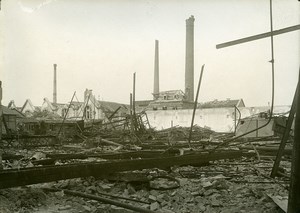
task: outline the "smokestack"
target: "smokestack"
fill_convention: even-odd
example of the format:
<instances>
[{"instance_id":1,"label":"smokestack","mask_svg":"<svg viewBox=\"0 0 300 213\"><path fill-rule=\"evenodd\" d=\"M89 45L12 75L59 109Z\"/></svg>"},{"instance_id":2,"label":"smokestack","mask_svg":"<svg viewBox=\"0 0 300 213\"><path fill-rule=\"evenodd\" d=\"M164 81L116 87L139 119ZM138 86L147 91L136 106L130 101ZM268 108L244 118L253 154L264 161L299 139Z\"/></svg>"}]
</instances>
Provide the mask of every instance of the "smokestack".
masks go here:
<instances>
[{"instance_id":1,"label":"smokestack","mask_svg":"<svg viewBox=\"0 0 300 213\"><path fill-rule=\"evenodd\" d=\"M57 85L56 76L56 72L57 64L54 64L54 74L53 89L53 103L55 103L56 105L57 101Z\"/></svg>"},{"instance_id":2,"label":"smokestack","mask_svg":"<svg viewBox=\"0 0 300 213\"><path fill-rule=\"evenodd\" d=\"M155 40L155 53L154 70L154 83L153 96L154 100L156 100L158 96L159 92L159 41L157 40Z\"/></svg>"},{"instance_id":3,"label":"smokestack","mask_svg":"<svg viewBox=\"0 0 300 213\"><path fill-rule=\"evenodd\" d=\"M191 16L190 18L186 20L186 54L185 73L185 92L186 100L189 101L193 102L194 100L194 20L195 22L194 16Z\"/></svg>"}]
</instances>

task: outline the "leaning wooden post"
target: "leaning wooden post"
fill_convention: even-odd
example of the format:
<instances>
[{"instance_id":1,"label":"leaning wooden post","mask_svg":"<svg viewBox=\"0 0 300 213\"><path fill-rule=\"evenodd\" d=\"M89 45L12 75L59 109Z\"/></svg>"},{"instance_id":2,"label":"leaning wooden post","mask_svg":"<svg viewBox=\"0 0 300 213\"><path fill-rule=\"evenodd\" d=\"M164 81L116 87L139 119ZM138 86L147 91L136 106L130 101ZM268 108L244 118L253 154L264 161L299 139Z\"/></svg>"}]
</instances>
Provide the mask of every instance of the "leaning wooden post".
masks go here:
<instances>
[{"instance_id":1,"label":"leaning wooden post","mask_svg":"<svg viewBox=\"0 0 300 213\"><path fill-rule=\"evenodd\" d=\"M65 115L61 124L59 131L57 135L58 138L59 136L61 131L66 118L69 111L71 105L75 96L76 92L76 90L73 95L70 103L68 107Z\"/></svg>"},{"instance_id":2,"label":"leaning wooden post","mask_svg":"<svg viewBox=\"0 0 300 213\"><path fill-rule=\"evenodd\" d=\"M292 153L292 166L291 173L290 186L288 204L288 213L296 213L300 212L300 92L296 92L297 96L296 101L297 99L296 106L296 114L294 132L294 139ZM299 86L300 75L300 71L299 74L298 84Z\"/></svg>"},{"instance_id":3,"label":"leaning wooden post","mask_svg":"<svg viewBox=\"0 0 300 213\"><path fill-rule=\"evenodd\" d=\"M297 85L293 100L291 107L286 125L282 138L281 137L281 142L278 149L275 161L274 162L271 174L270 176L274 178L277 175L281 159L284 153L285 146L288 139L290 137L290 133L291 129L294 119L296 111L297 99L298 85Z\"/></svg>"},{"instance_id":4,"label":"leaning wooden post","mask_svg":"<svg viewBox=\"0 0 300 213\"><path fill-rule=\"evenodd\" d=\"M190 130L189 135L188 141L190 148L191 146L191 141L192 133L192 129L193 127L195 114L197 106L198 101L198 97L201 83L202 79L203 72L204 68L204 65L202 65L200 76L198 84L198 86L195 100L194 105L193 113L192 118Z\"/></svg>"}]
</instances>

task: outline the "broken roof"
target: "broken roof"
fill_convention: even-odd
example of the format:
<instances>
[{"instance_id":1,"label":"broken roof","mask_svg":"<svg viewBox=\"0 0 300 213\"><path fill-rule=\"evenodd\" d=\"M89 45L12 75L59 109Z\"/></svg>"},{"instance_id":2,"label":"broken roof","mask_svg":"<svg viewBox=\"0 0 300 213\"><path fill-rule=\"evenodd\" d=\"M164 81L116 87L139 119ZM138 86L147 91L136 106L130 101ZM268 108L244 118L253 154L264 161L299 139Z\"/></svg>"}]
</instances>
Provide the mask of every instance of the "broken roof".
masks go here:
<instances>
[{"instance_id":1,"label":"broken roof","mask_svg":"<svg viewBox=\"0 0 300 213\"><path fill-rule=\"evenodd\" d=\"M166 91L160 91L159 94L174 94L179 93L183 95L184 95L184 92L181 90L168 90Z\"/></svg>"},{"instance_id":2,"label":"broken roof","mask_svg":"<svg viewBox=\"0 0 300 213\"><path fill-rule=\"evenodd\" d=\"M34 111L36 107L33 105L30 99L27 99L23 105L22 109L21 110L22 113L27 105L32 109L30 110Z\"/></svg>"},{"instance_id":3,"label":"broken roof","mask_svg":"<svg viewBox=\"0 0 300 213\"><path fill-rule=\"evenodd\" d=\"M233 100L229 99L225 100L220 100L220 101L216 99L216 100L208 102L202 103L199 104L200 108L215 108L236 107L245 107L245 105L243 99L237 99Z\"/></svg>"},{"instance_id":4,"label":"broken roof","mask_svg":"<svg viewBox=\"0 0 300 213\"><path fill-rule=\"evenodd\" d=\"M123 112L127 112L128 108L128 107L126 104L122 104L114 102L100 101L97 102L99 103L101 108L105 111L108 111L113 112L119 108L120 106L121 108L120 110Z\"/></svg>"},{"instance_id":5,"label":"broken roof","mask_svg":"<svg viewBox=\"0 0 300 213\"><path fill-rule=\"evenodd\" d=\"M135 101L136 106L147 106L152 102L154 101L152 100L141 100L139 101Z\"/></svg>"},{"instance_id":6,"label":"broken roof","mask_svg":"<svg viewBox=\"0 0 300 213\"><path fill-rule=\"evenodd\" d=\"M2 111L4 115L16 115L18 117L24 117L24 115L16 110L14 109L9 109L8 107L1 105L2 107Z\"/></svg>"}]
</instances>

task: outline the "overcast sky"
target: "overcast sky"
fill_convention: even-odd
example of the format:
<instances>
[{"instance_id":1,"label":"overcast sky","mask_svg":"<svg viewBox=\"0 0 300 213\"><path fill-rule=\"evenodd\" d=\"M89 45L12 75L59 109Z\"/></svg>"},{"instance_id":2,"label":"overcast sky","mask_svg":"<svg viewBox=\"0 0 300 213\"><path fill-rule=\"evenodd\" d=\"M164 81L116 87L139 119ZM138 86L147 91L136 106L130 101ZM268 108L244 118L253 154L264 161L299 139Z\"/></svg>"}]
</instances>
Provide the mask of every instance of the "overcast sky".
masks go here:
<instances>
[{"instance_id":1,"label":"overcast sky","mask_svg":"<svg viewBox=\"0 0 300 213\"><path fill-rule=\"evenodd\" d=\"M199 102L217 99L236 98L243 98L246 106L266 106L271 99L271 65L270 38L264 39L218 50L214 48L216 44L269 31L270 27L269 8L269 0L172 0L165 1L127 0L88 0L2 0L0 16L1 28L1 60L0 69L3 88L3 104L7 105L10 100L15 100L16 106L22 106L26 99L31 99L34 105L41 105L45 96L52 101L53 83L53 63L57 64L58 103L68 103L76 90L78 99L82 101L85 88L92 89L96 97L102 100L129 103L129 95L132 90L132 76L135 71L137 76L136 100L152 99L155 39L159 40L160 56L160 90L184 89L185 45L185 20L192 14L195 18L195 87L196 89L202 63L206 65L202 81ZM290 105L292 100L298 76L300 55L299 51L300 43L299 30L274 37L275 53L275 70L276 74L275 105ZM274 30L300 24L300 2L295 0L273 0Z\"/></svg>"}]
</instances>

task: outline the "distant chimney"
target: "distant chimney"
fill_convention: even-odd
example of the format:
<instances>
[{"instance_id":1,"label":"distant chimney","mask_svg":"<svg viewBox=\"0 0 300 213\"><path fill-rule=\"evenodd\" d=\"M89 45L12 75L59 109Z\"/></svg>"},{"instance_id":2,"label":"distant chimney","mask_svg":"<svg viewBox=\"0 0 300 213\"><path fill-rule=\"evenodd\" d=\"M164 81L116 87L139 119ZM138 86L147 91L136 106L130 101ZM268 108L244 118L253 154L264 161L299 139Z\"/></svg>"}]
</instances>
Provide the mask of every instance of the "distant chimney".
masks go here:
<instances>
[{"instance_id":1,"label":"distant chimney","mask_svg":"<svg viewBox=\"0 0 300 213\"><path fill-rule=\"evenodd\" d=\"M159 41L157 40L155 40L155 52L154 69L154 81L153 96L154 100L156 100L158 96L159 92Z\"/></svg>"},{"instance_id":2,"label":"distant chimney","mask_svg":"<svg viewBox=\"0 0 300 213\"><path fill-rule=\"evenodd\" d=\"M57 85L56 72L57 64L54 64L54 73L53 88L53 103L55 103L56 105L57 101Z\"/></svg>"},{"instance_id":3,"label":"distant chimney","mask_svg":"<svg viewBox=\"0 0 300 213\"><path fill-rule=\"evenodd\" d=\"M193 102L194 100L194 20L195 22L194 16L191 16L190 18L186 20L186 54L185 73L185 92L186 100L189 101Z\"/></svg>"}]
</instances>

